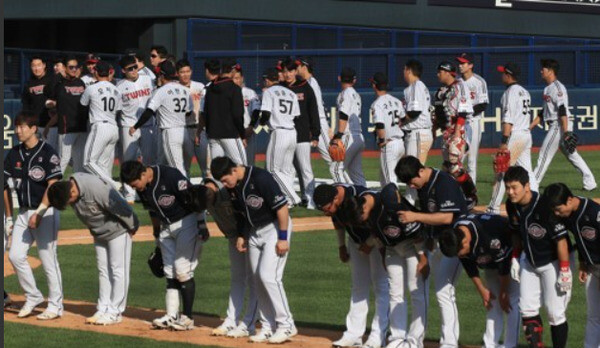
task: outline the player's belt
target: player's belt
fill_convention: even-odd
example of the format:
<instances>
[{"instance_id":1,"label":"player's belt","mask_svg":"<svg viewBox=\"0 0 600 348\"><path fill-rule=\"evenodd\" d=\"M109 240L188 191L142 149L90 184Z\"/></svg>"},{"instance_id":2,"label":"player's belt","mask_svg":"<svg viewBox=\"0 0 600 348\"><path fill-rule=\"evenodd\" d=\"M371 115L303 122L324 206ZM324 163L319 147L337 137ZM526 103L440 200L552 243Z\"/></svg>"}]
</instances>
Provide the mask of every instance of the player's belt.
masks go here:
<instances>
[{"instance_id":1,"label":"player's belt","mask_svg":"<svg viewBox=\"0 0 600 348\"><path fill-rule=\"evenodd\" d=\"M198 124L193 124L189 125L186 125L186 128L190 128L190 129L194 128L198 128Z\"/></svg>"},{"instance_id":2,"label":"player's belt","mask_svg":"<svg viewBox=\"0 0 600 348\"><path fill-rule=\"evenodd\" d=\"M295 128L290 128L280 127L276 127L275 130L281 130L279 129L284 130L295 130Z\"/></svg>"}]
</instances>

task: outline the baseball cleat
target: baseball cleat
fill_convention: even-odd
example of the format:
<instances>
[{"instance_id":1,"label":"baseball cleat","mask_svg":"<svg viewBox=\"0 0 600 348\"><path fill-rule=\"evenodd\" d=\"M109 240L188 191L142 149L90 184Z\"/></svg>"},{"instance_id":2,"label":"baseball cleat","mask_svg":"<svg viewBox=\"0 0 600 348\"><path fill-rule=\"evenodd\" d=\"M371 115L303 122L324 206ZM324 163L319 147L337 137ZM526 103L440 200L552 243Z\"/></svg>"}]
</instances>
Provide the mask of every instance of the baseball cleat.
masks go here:
<instances>
[{"instance_id":1,"label":"baseball cleat","mask_svg":"<svg viewBox=\"0 0 600 348\"><path fill-rule=\"evenodd\" d=\"M37 319L40 320L51 320L60 318L62 316L57 312L56 312L46 309L44 312L38 315L37 314Z\"/></svg>"},{"instance_id":2,"label":"baseball cleat","mask_svg":"<svg viewBox=\"0 0 600 348\"><path fill-rule=\"evenodd\" d=\"M257 334L249 337L249 342L254 343L262 343L267 342L272 335L272 332L269 330L260 329L262 330Z\"/></svg>"},{"instance_id":3,"label":"baseball cleat","mask_svg":"<svg viewBox=\"0 0 600 348\"><path fill-rule=\"evenodd\" d=\"M596 189L597 187L597 185L593 185L595 186L586 186L588 187L584 186L583 189L586 191L592 191Z\"/></svg>"},{"instance_id":4,"label":"baseball cleat","mask_svg":"<svg viewBox=\"0 0 600 348\"><path fill-rule=\"evenodd\" d=\"M193 330L194 326L194 320L190 318L183 314L181 314L178 319L173 322L170 327L174 330L177 331L184 331Z\"/></svg>"},{"instance_id":5,"label":"baseball cleat","mask_svg":"<svg viewBox=\"0 0 600 348\"><path fill-rule=\"evenodd\" d=\"M175 320L176 319L168 314L167 314L162 317L153 320L152 324L154 328L161 329L166 329L170 328L172 324Z\"/></svg>"},{"instance_id":6,"label":"baseball cleat","mask_svg":"<svg viewBox=\"0 0 600 348\"><path fill-rule=\"evenodd\" d=\"M226 335L227 337L234 338L239 338L246 337L250 336L250 333L248 329L245 324L240 324L240 325L233 329L229 331Z\"/></svg>"},{"instance_id":7,"label":"baseball cleat","mask_svg":"<svg viewBox=\"0 0 600 348\"><path fill-rule=\"evenodd\" d=\"M119 313L119 315L104 313L99 316L99 317L94 324L95 325L100 325L104 326L118 324L122 322L122 317Z\"/></svg>"},{"instance_id":8,"label":"baseball cleat","mask_svg":"<svg viewBox=\"0 0 600 348\"><path fill-rule=\"evenodd\" d=\"M39 305L44 302L42 298L38 303L33 304L29 304L26 302L20 310L17 316L19 318L23 318L27 317L32 314L33 310Z\"/></svg>"},{"instance_id":9,"label":"baseball cleat","mask_svg":"<svg viewBox=\"0 0 600 348\"><path fill-rule=\"evenodd\" d=\"M214 336L223 336L227 335L227 333L235 328L234 326L229 326L224 323L212 330L211 335Z\"/></svg>"},{"instance_id":10,"label":"baseball cleat","mask_svg":"<svg viewBox=\"0 0 600 348\"><path fill-rule=\"evenodd\" d=\"M85 323L88 324L95 324L98 319L105 313L98 311L92 316L87 318L86 317Z\"/></svg>"},{"instance_id":11,"label":"baseball cleat","mask_svg":"<svg viewBox=\"0 0 600 348\"><path fill-rule=\"evenodd\" d=\"M273 344L279 344L283 343L287 341L292 337L297 335L298 331L295 326L290 328L281 329L277 329L275 333L268 339L268 343Z\"/></svg>"},{"instance_id":12,"label":"baseball cleat","mask_svg":"<svg viewBox=\"0 0 600 348\"><path fill-rule=\"evenodd\" d=\"M362 347L362 340L358 339L351 339L346 337L342 337L342 338L338 340L333 342L332 345L334 348L355 347Z\"/></svg>"}]
</instances>

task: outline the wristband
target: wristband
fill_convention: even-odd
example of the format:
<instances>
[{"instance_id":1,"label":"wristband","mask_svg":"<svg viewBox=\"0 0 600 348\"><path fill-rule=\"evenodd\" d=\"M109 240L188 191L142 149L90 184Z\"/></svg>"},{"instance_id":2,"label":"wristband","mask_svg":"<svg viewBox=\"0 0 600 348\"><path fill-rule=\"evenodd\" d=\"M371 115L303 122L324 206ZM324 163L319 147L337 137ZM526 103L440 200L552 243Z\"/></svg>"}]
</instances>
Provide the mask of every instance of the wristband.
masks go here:
<instances>
[{"instance_id":1,"label":"wristband","mask_svg":"<svg viewBox=\"0 0 600 348\"><path fill-rule=\"evenodd\" d=\"M560 261L559 264L560 270L563 271L568 271L568 270L570 267L570 262L568 261Z\"/></svg>"},{"instance_id":2,"label":"wristband","mask_svg":"<svg viewBox=\"0 0 600 348\"><path fill-rule=\"evenodd\" d=\"M40 203L40 204L36 210L35 213L39 215L39 216L43 216L46 212L48 208L44 203Z\"/></svg>"},{"instance_id":3,"label":"wristband","mask_svg":"<svg viewBox=\"0 0 600 348\"><path fill-rule=\"evenodd\" d=\"M278 230L277 234L278 236L278 240L281 241L287 241L288 231L286 230Z\"/></svg>"},{"instance_id":4,"label":"wristband","mask_svg":"<svg viewBox=\"0 0 600 348\"><path fill-rule=\"evenodd\" d=\"M501 139L501 144L507 144L508 140L509 140L509 136L507 136L503 135Z\"/></svg>"}]
</instances>

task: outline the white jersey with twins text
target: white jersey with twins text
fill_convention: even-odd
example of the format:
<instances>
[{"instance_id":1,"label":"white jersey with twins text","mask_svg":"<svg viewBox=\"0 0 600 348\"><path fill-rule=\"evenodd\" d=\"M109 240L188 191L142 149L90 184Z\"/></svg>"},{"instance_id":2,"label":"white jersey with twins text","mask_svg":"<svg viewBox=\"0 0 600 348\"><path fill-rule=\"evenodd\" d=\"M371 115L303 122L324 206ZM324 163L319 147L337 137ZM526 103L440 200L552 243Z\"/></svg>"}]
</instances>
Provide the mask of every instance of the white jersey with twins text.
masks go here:
<instances>
[{"instance_id":1,"label":"white jersey with twins text","mask_svg":"<svg viewBox=\"0 0 600 348\"><path fill-rule=\"evenodd\" d=\"M512 131L520 131L529 129L530 121L530 112L531 98L528 91L518 84L511 84L503 94L501 99L502 113L502 123L509 123L513 125Z\"/></svg>"},{"instance_id":2,"label":"white jersey with twins text","mask_svg":"<svg viewBox=\"0 0 600 348\"><path fill-rule=\"evenodd\" d=\"M431 100L431 96L429 91L425 84L421 80L417 80L411 85L404 89L404 97L406 109L407 112L416 111L420 111L421 113L417 118L404 124L402 128L406 130L427 129L432 127L432 123L430 111Z\"/></svg>"},{"instance_id":3,"label":"white jersey with twins text","mask_svg":"<svg viewBox=\"0 0 600 348\"><path fill-rule=\"evenodd\" d=\"M468 90L469 97L472 105L474 106L480 104L489 103L487 84L485 80L480 76L474 73L468 80L462 79ZM474 114L473 117L480 117L484 114L481 112L477 114Z\"/></svg>"},{"instance_id":4,"label":"white jersey with twins text","mask_svg":"<svg viewBox=\"0 0 600 348\"><path fill-rule=\"evenodd\" d=\"M384 125L385 135L385 139L402 139L403 135L403 131L401 130L400 125L405 116L404 108L401 101L395 97L389 94L378 96L371 106L371 111L373 115L373 124L381 123Z\"/></svg>"},{"instance_id":5,"label":"white jersey with twins text","mask_svg":"<svg viewBox=\"0 0 600 348\"><path fill-rule=\"evenodd\" d=\"M564 106L566 110L567 116L571 116L569 109L569 104L567 91L565 87L562 83L556 80L544 88L543 97L544 101L543 108L543 115L544 121L554 121L558 120L559 116L559 110L560 106Z\"/></svg>"},{"instance_id":6,"label":"white jersey with twins text","mask_svg":"<svg viewBox=\"0 0 600 348\"><path fill-rule=\"evenodd\" d=\"M338 96L337 101L338 112L346 114L348 117L348 124L343 134L362 135L361 116L360 118L362 104L360 95L356 91L353 87L348 87L341 92Z\"/></svg>"},{"instance_id":7,"label":"white jersey with twins text","mask_svg":"<svg viewBox=\"0 0 600 348\"><path fill-rule=\"evenodd\" d=\"M248 127L250 123L252 114L256 110L260 110L260 100L258 96L254 90L250 88L246 87L242 87L242 94L244 102L244 128Z\"/></svg>"},{"instance_id":8,"label":"white jersey with twins text","mask_svg":"<svg viewBox=\"0 0 600 348\"><path fill-rule=\"evenodd\" d=\"M100 81L86 88L80 100L80 103L85 106L89 106L89 120L91 125L97 122L105 122L116 125L116 112L122 109L121 102L121 95L116 86L107 81Z\"/></svg>"},{"instance_id":9,"label":"white jersey with twins text","mask_svg":"<svg viewBox=\"0 0 600 348\"><path fill-rule=\"evenodd\" d=\"M320 86L317 80L313 77L311 77L308 81L314 92L317 103L318 109L319 117L321 124L325 123L326 124L327 123L327 119L325 109L325 107Z\"/></svg>"},{"instance_id":10,"label":"white jersey with twins text","mask_svg":"<svg viewBox=\"0 0 600 348\"><path fill-rule=\"evenodd\" d=\"M265 90L263 94L261 106L261 111L266 111L271 113L269 121L269 124L272 129L282 128L287 129L294 129L294 118L299 117L300 115L300 109L298 99L295 93L289 89L280 85L274 85Z\"/></svg>"},{"instance_id":11,"label":"white jersey with twins text","mask_svg":"<svg viewBox=\"0 0 600 348\"><path fill-rule=\"evenodd\" d=\"M155 112L159 128L163 129L185 127L186 125L186 113L193 111L193 102L191 90L175 81L171 81L154 91L154 92L148 103L147 107Z\"/></svg>"},{"instance_id":12,"label":"white jersey with twins text","mask_svg":"<svg viewBox=\"0 0 600 348\"><path fill-rule=\"evenodd\" d=\"M116 85L121 95L122 107L121 126L126 127L133 127L145 110L148 102L152 94L153 88L152 80L147 76L139 75L137 81L132 81L125 79L122 80ZM145 126L154 123L149 121Z\"/></svg>"},{"instance_id":13,"label":"white jersey with twins text","mask_svg":"<svg viewBox=\"0 0 600 348\"><path fill-rule=\"evenodd\" d=\"M191 91L193 104L193 114L190 114L186 119L186 125L197 125L199 121L198 117L202 106L203 106L203 100L206 91L203 83L195 81L191 81L188 87Z\"/></svg>"}]
</instances>

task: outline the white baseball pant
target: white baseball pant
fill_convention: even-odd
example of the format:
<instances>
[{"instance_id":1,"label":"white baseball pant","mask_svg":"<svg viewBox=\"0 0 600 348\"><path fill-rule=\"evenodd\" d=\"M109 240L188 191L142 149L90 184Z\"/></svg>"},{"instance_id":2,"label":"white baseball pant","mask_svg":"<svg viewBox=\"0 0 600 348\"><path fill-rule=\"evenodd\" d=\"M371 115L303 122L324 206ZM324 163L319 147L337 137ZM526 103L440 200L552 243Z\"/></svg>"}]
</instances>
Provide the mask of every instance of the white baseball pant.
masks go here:
<instances>
[{"instance_id":1,"label":"white baseball pant","mask_svg":"<svg viewBox=\"0 0 600 348\"><path fill-rule=\"evenodd\" d=\"M48 284L48 310L62 315L63 307L63 298L62 277L59 262L57 256L57 237L60 219L58 212L50 207L43 217L38 228L33 230L28 228L28 223L35 210L21 209L14 223L12 238L12 244L9 253L9 259L15 269L20 285L24 292L27 304L32 305L38 304L44 301L43 295L38 288L30 265L27 260L28 251L32 244L36 242L39 257L41 261Z\"/></svg>"},{"instance_id":2,"label":"white baseball pant","mask_svg":"<svg viewBox=\"0 0 600 348\"><path fill-rule=\"evenodd\" d=\"M121 127L120 132L120 139L122 150L123 161L137 160L141 155L142 162L146 165L151 165L155 164L156 152L156 143L153 139L156 135L156 129L153 127L141 127L135 132L133 136L129 135L129 127Z\"/></svg>"},{"instance_id":3,"label":"white baseball pant","mask_svg":"<svg viewBox=\"0 0 600 348\"><path fill-rule=\"evenodd\" d=\"M187 129L183 127L179 127L175 128L160 129L162 142L164 157L168 166L178 169L184 176L189 177L189 171L192 158L194 154L194 144Z\"/></svg>"},{"instance_id":4,"label":"white baseball pant","mask_svg":"<svg viewBox=\"0 0 600 348\"><path fill-rule=\"evenodd\" d=\"M363 138L362 134L345 134L342 139L346 150L345 154L345 158L343 162L343 166L341 166L341 162L333 162L333 164L339 164L335 171L346 170L351 181L355 185L366 186L366 180L363 172L362 163L362 153L365 148L364 138Z\"/></svg>"},{"instance_id":5,"label":"white baseball pant","mask_svg":"<svg viewBox=\"0 0 600 348\"><path fill-rule=\"evenodd\" d=\"M385 262L389 280L390 302L390 316L389 320L390 332L389 341L401 340L408 341L412 344L411 347L423 347L423 343L425 335L425 329L427 322L427 314L429 294L429 282L423 278L423 276L417 273L418 258L414 243L409 240L401 243L393 247L388 246L386 249ZM410 321L410 328L407 322L408 316L408 309L407 296L405 296L405 289L409 290L411 299L412 315Z\"/></svg>"},{"instance_id":6,"label":"white baseball pant","mask_svg":"<svg viewBox=\"0 0 600 348\"><path fill-rule=\"evenodd\" d=\"M584 348L595 348L600 347L600 305L599 307L600 299L600 278L588 273L588 278L585 285L586 287L587 315L587 321Z\"/></svg>"},{"instance_id":7,"label":"white baseball pant","mask_svg":"<svg viewBox=\"0 0 600 348\"><path fill-rule=\"evenodd\" d=\"M549 127L541 148L540 151L536 167L534 171L535 176L538 183L541 183L550 164L559 147L560 142L563 134L562 129L557 121L553 121L549 123ZM584 160L578 152L576 151L570 154L561 148L561 152L566 156L569 161L583 176L583 188L586 190L593 190L597 185L593 174ZM569 119L568 126L568 130L572 132L573 126L573 121Z\"/></svg>"},{"instance_id":8,"label":"white baseball pant","mask_svg":"<svg viewBox=\"0 0 600 348\"><path fill-rule=\"evenodd\" d=\"M330 137L329 136L329 125L325 122L321 122L321 131L319 139L318 148L320 154L323 160L325 161L329 168L331 176L335 183L343 183L350 184L352 183L347 173L343 169L343 165L336 165L336 162L332 162L329 152Z\"/></svg>"},{"instance_id":9,"label":"white baseball pant","mask_svg":"<svg viewBox=\"0 0 600 348\"><path fill-rule=\"evenodd\" d=\"M227 139L209 139L209 145L211 158L215 158L225 156L229 157L234 163L241 165L247 165L247 158L244 146L242 140L239 138L231 138Z\"/></svg>"},{"instance_id":10,"label":"white baseball pant","mask_svg":"<svg viewBox=\"0 0 600 348\"><path fill-rule=\"evenodd\" d=\"M303 142L301 143L297 143L294 155L293 163L297 174L301 177L304 185L303 196L305 200L309 203L309 206L313 205L313 196L315 188L315 181L312 167L311 162L311 146L310 142Z\"/></svg>"},{"instance_id":11,"label":"white baseball pant","mask_svg":"<svg viewBox=\"0 0 600 348\"><path fill-rule=\"evenodd\" d=\"M59 153L61 170L63 174L71 161L73 172L83 172L84 170L83 166L84 162L84 150L88 134L86 133L68 133L59 135L59 147L58 151Z\"/></svg>"},{"instance_id":12,"label":"white baseball pant","mask_svg":"<svg viewBox=\"0 0 600 348\"><path fill-rule=\"evenodd\" d=\"M518 165L526 169L529 175L531 190L538 192L539 186L532 169L531 162L531 154L532 138L529 130L520 130L518 131L513 131L507 144L508 149L510 152L510 166ZM495 181L490 202L487 209L487 213L500 214L500 208L505 192L505 185L503 180L504 174L500 175L496 174Z\"/></svg>"},{"instance_id":13,"label":"white baseball pant","mask_svg":"<svg viewBox=\"0 0 600 348\"><path fill-rule=\"evenodd\" d=\"M397 183L397 177L395 173L395 168L398 162L404 155L405 150L404 143L402 139L390 139L387 143L380 151L380 183L382 188L389 183Z\"/></svg>"},{"instance_id":14,"label":"white baseball pant","mask_svg":"<svg viewBox=\"0 0 600 348\"><path fill-rule=\"evenodd\" d=\"M230 289L227 313L224 323L225 326L234 327L238 326L238 320L250 330L254 330L254 325L258 316L258 305L252 273L248 256L248 253L241 253L237 250L236 243L236 237L228 239L230 267ZM243 317L242 316L244 305L244 300L246 289L249 289L249 295L245 313Z\"/></svg>"},{"instance_id":15,"label":"white baseball pant","mask_svg":"<svg viewBox=\"0 0 600 348\"><path fill-rule=\"evenodd\" d=\"M59 142L58 137L58 129L55 125L54 127L49 127L48 135L44 138L42 135L44 128L39 128L38 133L38 135L39 139L43 139L54 149L58 152L58 146Z\"/></svg>"},{"instance_id":16,"label":"white baseball pant","mask_svg":"<svg viewBox=\"0 0 600 348\"><path fill-rule=\"evenodd\" d=\"M211 156L209 154L208 137L207 139L206 131L201 131L199 145L195 145L195 135L196 131L194 128L192 133L190 130L190 137L194 142L194 152L203 177L208 177L210 172L210 160Z\"/></svg>"},{"instance_id":17,"label":"white baseball pant","mask_svg":"<svg viewBox=\"0 0 600 348\"><path fill-rule=\"evenodd\" d=\"M284 329L291 328L295 326L293 317L289 307L286 294L282 280L285 267L289 252L282 256L277 255L276 250L276 244L278 240L277 229L274 222L258 229L254 228L250 231L248 242L248 255L257 296L258 306L261 313L261 317L262 329L274 331L278 329ZM291 240L292 228L292 221L289 217L288 232L288 244Z\"/></svg>"},{"instance_id":18,"label":"white baseball pant","mask_svg":"<svg viewBox=\"0 0 600 348\"><path fill-rule=\"evenodd\" d=\"M94 243L99 274L99 294L97 307L97 311L114 315L120 315L125 311L130 277L130 269L132 242L131 236L127 233L125 233L109 241L94 239Z\"/></svg>"},{"instance_id":19,"label":"white baseball pant","mask_svg":"<svg viewBox=\"0 0 600 348\"><path fill-rule=\"evenodd\" d=\"M294 190L294 182L293 159L297 142L296 133L296 129L275 129L271 133L266 155L266 168L273 176L288 199L288 204L296 205L301 203L301 199Z\"/></svg>"},{"instance_id":20,"label":"white baseball pant","mask_svg":"<svg viewBox=\"0 0 600 348\"><path fill-rule=\"evenodd\" d=\"M257 146L257 134L251 134L250 138L245 139L247 140L247 145L245 149L247 158L247 163L250 167L255 165L255 158Z\"/></svg>"},{"instance_id":21,"label":"white baseball pant","mask_svg":"<svg viewBox=\"0 0 600 348\"><path fill-rule=\"evenodd\" d=\"M371 329L368 340L374 342L384 345L389 321L390 297L390 289L386 271L383 265L382 256L377 248L373 248L368 256L358 250L359 245L349 239L347 243L347 247L350 258L351 276L352 281L351 298L349 311L346 317L346 330L342 336L354 340L361 340L366 330L370 291L372 286L375 294L375 311L371 325Z\"/></svg>"},{"instance_id":22,"label":"white baseball pant","mask_svg":"<svg viewBox=\"0 0 600 348\"><path fill-rule=\"evenodd\" d=\"M84 168L88 173L96 175L117 188L117 184L112 178L112 171L114 163L115 147L119 137L118 127L109 123L99 122L92 124L90 133L85 144L84 157Z\"/></svg>"},{"instance_id":23,"label":"white baseball pant","mask_svg":"<svg viewBox=\"0 0 600 348\"><path fill-rule=\"evenodd\" d=\"M203 242L198 233L196 214L191 214L186 216L180 221L167 225L162 225L159 237L159 242L162 254L165 276L169 279L176 279L180 282L185 282L194 277L194 271L198 264L198 259L202 249Z\"/></svg>"},{"instance_id":24,"label":"white baseball pant","mask_svg":"<svg viewBox=\"0 0 600 348\"><path fill-rule=\"evenodd\" d=\"M418 129L407 131L405 131L404 143L405 145L405 156L413 156L419 159L422 164L425 166L429 151L433 143L433 136L430 128L423 129ZM410 203L414 204L418 196L416 189L406 187L405 196Z\"/></svg>"},{"instance_id":25,"label":"white baseball pant","mask_svg":"<svg viewBox=\"0 0 600 348\"><path fill-rule=\"evenodd\" d=\"M431 271L434 278L436 295L441 314L441 329L440 348L458 347L459 331L459 320L456 302L456 293L455 288L459 277L462 271L462 267L457 257L449 258L443 255L440 250L435 239L436 247L429 257Z\"/></svg>"},{"instance_id":26,"label":"white baseball pant","mask_svg":"<svg viewBox=\"0 0 600 348\"><path fill-rule=\"evenodd\" d=\"M469 145L469 150L465 155L463 159L467 161L467 172L471 177L474 184L476 184L477 166L477 162L482 133L481 121L481 117L474 117L466 121L465 130L466 140Z\"/></svg>"},{"instance_id":27,"label":"white baseball pant","mask_svg":"<svg viewBox=\"0 0 600 348\"><path fill-rule=\"evenodd\" d=\"M520 314L518 309L519 301L519 284L512 279L510 281L508 293L512 310L507 314L505 314L500 306L498 298L500 293L500 278L497 269L486 269L484 272L485 282L489 291L495 295L496 299L492 301L492 308L487 311L486 322L486 329L483 338L484 343L483 348L497 348L501 347L510 348L516 348L518 345L521 320ZM504 334L503 345L499 343L502 337ZM504 324L504 316L506 315L506 324Z\"/></svg>"},{"instance_id":28,"label":"white baseball pant","mask_svg":"<svg viewBox=\"0 0 600 348\"><path fill-rule=\"evenodd\" d=\"M557 285L557 280L559 271L558 260L537 268L533 267L526 258L521 260L520 285L520 297L519 306L522 317L526 318L538 316L542 298L547 312L549 324L554 327L567 321L566 312L571 295L571 291L563 292L559 292Z\"/></svg>"}]
</instances>

